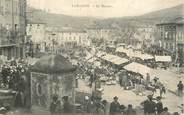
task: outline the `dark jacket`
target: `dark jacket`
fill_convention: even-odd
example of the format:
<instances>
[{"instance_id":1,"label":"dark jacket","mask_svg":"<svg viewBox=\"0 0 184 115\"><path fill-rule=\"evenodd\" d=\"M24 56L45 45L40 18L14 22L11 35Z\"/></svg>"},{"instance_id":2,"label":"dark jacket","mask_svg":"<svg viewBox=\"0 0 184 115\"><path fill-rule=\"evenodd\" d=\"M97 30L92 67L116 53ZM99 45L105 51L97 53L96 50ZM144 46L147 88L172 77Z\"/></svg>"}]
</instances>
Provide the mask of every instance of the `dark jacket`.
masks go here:
<instances>
[{"instance_id":1,"label":"dark jacket","mask_svg":"<svg viewBox=\"0 0 184 115\"><path fill-rule=\"evenodd\" d=\"M155 108L156 110L156 103L150 100L147 100L143 102L144 110L145 113L155 113L156 112Z\"/></svg>"},{"instance_id":2,"label":"dark jacket","mask_svg":"<svg viewBox=\"0 0 184 115\"><path fill-rule=\"evenodd\" d=\"M160 114L163 110L163 106L162 102L158 102L156 105L157 113Z\"/></svg>"},{"instance_id":3,"label":"dark jacket","mask_svg":"<svg viewBox=\"0 0 184 115\"><path fill-rule=\"evenodd\" d=\"M120 108L120 106L119 102L115 102L113 101L110 105L110 114L112 114L112 115L119 112Z\"/></svg>"},{"instance_id":4,"label":"dark jacket","mask_svg":"<svg viewBox=\"0 0 184 115\"><path fill-rule=\"evenodd\" d=\"M184 87L182 83L180 83L177 85L178 89L179 90L183 90L183 86Z\"/></svg>"},{"instance_id":5,"label":"dark jacket","mask_svg":"<svg viewBox=\"0 0 184 115\"><path fill-rule=\"evenodd\" d=\"M125 111L125 115L137 115L135 110L133 109L128 109Z\"/></svg>"},{"instance_id":6,"label":"dark jacket","mask_svg":"<svg viewBox=\"0 0 184 115\"><path fill-rule=\"evenodd\" d=\"M60 101L54 101L56 102L53 101L50 106L50 112L53 113L57 113L61 110L59 110L61 106L61 105Z\"/></svg>"},{"instance_id":7,"label":"dark jacket","mask_svg":"<svg viewBox=\"0 0 184 115\"><path fill-rule=\"evenodd\" d=\"M71 112L71 107L69 103L70 102L66 102L63 104L64 112L67 113Z\"/></svg>"}]
</instances>

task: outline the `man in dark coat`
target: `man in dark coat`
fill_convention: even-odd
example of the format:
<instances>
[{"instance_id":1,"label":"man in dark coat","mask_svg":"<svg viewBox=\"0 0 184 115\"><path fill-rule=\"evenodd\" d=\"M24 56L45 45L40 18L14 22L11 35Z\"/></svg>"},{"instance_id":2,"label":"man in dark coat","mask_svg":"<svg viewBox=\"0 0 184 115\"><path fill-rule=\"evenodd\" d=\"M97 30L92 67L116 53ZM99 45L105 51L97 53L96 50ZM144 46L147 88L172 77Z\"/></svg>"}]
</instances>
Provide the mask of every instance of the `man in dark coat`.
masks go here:
<instances>
[{"instance_id":1,"label":"man in dark coat","mask_svg":"<svg viewBox=\"0 0 184 115\"><path fill-rule=\"evenodd\" d=\"M110 105L110 115L117 115L119 113L120 107L120 103L118 101L118 97L116 96L115 95L114 100Z\"/></svg>"},{"instance_id":2,"label":"man in dark coat","mask_svg":"<svg viewBox=\"0 0 184 115\"><path fill-rule=\"evenodd\" d=\"M129 104L127 110L125 111L125 115L137 115L135 110L133 108L131 104Z\"/></svg>"},{"instance_id":3,"label":"man in dark coat","mask_svg":"<svg viewBox=\"0 0 184 115\"><path fill-rule=\"evenodd\" d=\"M59 113L59 109L61 108L61 104L59 100L58 101L58 96L56 94L53 98L53 100L50 106L50 113L51 115L55 115Z\"/></svg>"},{"instance_id":4,"label":"man in dark coat","mask_svg":"<svg viewBox=\"0 0 184 115\"><path fill-rule=\"evenodd\" d=\"M19 91L18 91L15 97L15 107L22 107L23 105L21 92Z\"/></svg>"},{"instance_id":5,"label":"man in dark coat","mask_svg":"<svg viewBox=\"0 0 184 115\"><path fill-rule=\"evenodd\" d=\"M164 107L163 112L159 115L171 115L171 113L169 112L167 107Z\"/></svg>"},{"instance_id":6,"label":"man in dark coat","mask_svg":"<svg viewBox=\"0 0 184 115\"><path fill-rule=\"evenodd\" d=\"M63 102L64 104L63 105L64 113L70 113L71 112L71 108L68 98L68 96L64 96L63 98Z\"/></svg>"},{"instance_id":7,"label":"man in dark coat","mask_svg":"<svg viewBox=\"0 0 184 115\"><path fill-rule=\"evenodd\" d=\"M156 110L157 108L157 114L160 115L162 113L163 109L163 105L161 99L161 97L159 95L157 98Z\"/></svg>"},{"instance_id":8,"label":"man in dark coat","mask_svg":"<svg viewBox=\"0 0 184 115\"><path fill-rule=\"evenodd\" d=\"M184 85L183 85L182 81L179 81L178 86L177 84L178 90L178 96L182 96L183 92Z\"/></svg>"},{"instance_id":9,"label":"man in dark coat","mask_svg":"<svg viewBox=\"0 0 184 115\"><path fill-rule=\"evenodd\" d=\"M148 95L147 97L149 98L143 102L142 103L142 104L144 108L144 114L147 115L155 115L156 111L156 103L153 101L151 100L153 99L152 96L153 95Z\"/></svg>"}]
</instances>

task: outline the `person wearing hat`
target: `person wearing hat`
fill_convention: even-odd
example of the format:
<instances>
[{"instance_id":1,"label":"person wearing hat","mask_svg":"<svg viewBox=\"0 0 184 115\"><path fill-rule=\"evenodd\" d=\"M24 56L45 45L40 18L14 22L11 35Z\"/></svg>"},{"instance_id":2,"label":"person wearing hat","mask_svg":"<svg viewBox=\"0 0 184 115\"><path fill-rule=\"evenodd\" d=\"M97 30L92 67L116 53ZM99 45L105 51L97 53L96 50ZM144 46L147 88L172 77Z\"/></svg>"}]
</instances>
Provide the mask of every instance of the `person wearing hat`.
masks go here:
<instances>
[{"instance_id":1,"label":"person wearing hat","mask_svg":"<svg viewBox=\"0 0 184 115\"><path fill-rule=\"evenodd\" d=\"M166 89L164 85L162 85L164 84L160 85L159 90L160 88L160 97L162 98L164 93L165 95L166 93Z\"/></svg>"},{"instance_id":2,"label":"person wearing hat","mask_svg":"<svg viewBox=\"0 0 184 115\"><path fill-rule=\"evenodd\" d=\"M113 99L115 100L110 104L110 115L117 115L119 112L120 107L120 103L118 101L118 97L116 95Z\"/></svg>"},{"instance_id":3,"label":"person wearing hat","mask_svg":"<svg viewBox=\"0 0 184 115\"><path fill-rule=\"evenodd\" d=\"M184 86L182 82L183 81L179 81L178 86L177 84L178 90L178 96L182 97Z\"/></svg>"},{"instance_id":4,"label":"person wearing hat","mask_svg":"<svg viewBox=\"0 0 184 115\"><path fill-rule=\"evenodd\" d=\"M159 96L157 97L156 98L157 102L156 106L157 114L160 115L163 111L163 102L162 104L161 97Z\"/></svg>"},{"instance_id":5,"label":"person wearing hat","mask_svg":"<svg viewBox=\"0 0 184 115\"><path fill-rule=\"evenodd\" d=\"M153 100L153 95L148 95L147 97L148 99L142 102L141 105L143 105L144 111L144 115L155 115L156 113L156 104Z\"/></svg>"},{"instance_id":6,"label":"person wearing hat","mask_svg":"<svg viewBox=\"0 0 184 115\"><path fill-rule=\"evenodd\" d=\"M65 96L61 99L63 99L63 109L65 114L68 113L72 112L71 111L71 105L70 105L68 96Z\"/></svg>"},{"instance_id":7,"label":"person wearing hat","mask_svg":"<svg viewBox=\"0 0 184 115\"><path fill-rule=\"evenodd\" d=\"M163 111L160 115L171 115L171 113L169 112L167 107L165 107L164 106Z\"/></svg>"},{"instance_id":8,"label":"person wearing hat","mask_svg":"<svg viewBox=\"0 0 184 115\"><path fill-rule=\"evenodd\" d=\"M134 110L132 105L130 104L129 103L127 110L125 111L125 115L137 115L136 111Z\"/></svg>"},{"instance_id":9,"label":"person wearing hat","mask_svg":"<svg viewBox=\"0 0 184 115\"><path fill-rule=\"evenodd\" d=\"M59 96L55 95L54 94L52 102L50 106L50 115L57 115L59 112L60 107L61 109L61 104L59 100L58 101L58 97Z\"/></svg>"},{"instance_id":10,"label":"person wearing hat","mask_svg":"<svg viewBox=\"0 0 184 115\"><path fill-rule=\"evenodd\" d=\"M104 115L109 115L109 110L110 104L106 101L108 100L103 100L102 102L104 109Z\"/></svg>"}]
</instances>

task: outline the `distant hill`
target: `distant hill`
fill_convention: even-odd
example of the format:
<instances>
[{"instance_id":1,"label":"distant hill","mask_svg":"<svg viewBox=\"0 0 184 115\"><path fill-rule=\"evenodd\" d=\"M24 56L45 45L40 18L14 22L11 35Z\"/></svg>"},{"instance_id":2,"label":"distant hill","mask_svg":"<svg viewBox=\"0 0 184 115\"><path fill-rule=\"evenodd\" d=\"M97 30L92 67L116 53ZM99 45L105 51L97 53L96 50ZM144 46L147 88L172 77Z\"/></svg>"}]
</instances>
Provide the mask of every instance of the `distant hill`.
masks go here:
<instances>
[{"instance_id":1,"label":"distant hill","mask_svg":"<svg viewBox=\"0 0 184 115\"><path fill-rule=\"evenodd\" d=\"M148 19L159 19L163 20L174 19L175 18L184 16L184 4L182 4L174 7L161 10L152 12L150 13L145 14L141 16L139 16L139 18Z\"/></svg>"},{"instance_id":2,"label":"distant hill","mask_svg":"<svg viewBox=\"0 0 184 115\"><path fill-rule=\"evenodd\" d=\"M104 20L103 19L103 24L105 20L105 22L108 22L103 25L107 25L106 24L114 25L118 25L122 26L127 24L130 25L154 25L161 22L165 22L173 20L179 17L184 17L184 4L179 5L174 7L169 8L156 11L145 14L140 16L128 17L116 18L112 18Z\"/></svg>"},{"instance_id":3,"label":"distant hill","mask_svg":"<svg viewBox=\"0 0 184 115\"><path fill-rule=\"evenodd\" d=\"M89 27L95 23L98 19L89 17L76 17L60 14L55 14L46 12L42 10L31 8L29 8L28 12L28 16L27 16L29 21L36 22L43 22L48 24L46 25L53 26L65 26L77 28L85 28Z\"/></svg>"},{"instance_id":4,"label":"distant hill","mask_svg":"<svg viewBox=\"0 0 184 115\"><path fill-rule=\"evenodd\" d=\"M109 27L120 27L120 28L125 25L138 25L149 24L154 25L154 24L166 21L172 20L178 17L184 17L184 4L180 5L173 7L156 11L139 16L129 17L115 18L101 19L90 17L79 17L69 16L61 14L54 14L50 13L40 10L32 8L29 8L29 12L28 19L32 21L41 21L45 22L50 26L65 26L77 28L87 28L92 26Z\"/></svg>"}]
</instances>

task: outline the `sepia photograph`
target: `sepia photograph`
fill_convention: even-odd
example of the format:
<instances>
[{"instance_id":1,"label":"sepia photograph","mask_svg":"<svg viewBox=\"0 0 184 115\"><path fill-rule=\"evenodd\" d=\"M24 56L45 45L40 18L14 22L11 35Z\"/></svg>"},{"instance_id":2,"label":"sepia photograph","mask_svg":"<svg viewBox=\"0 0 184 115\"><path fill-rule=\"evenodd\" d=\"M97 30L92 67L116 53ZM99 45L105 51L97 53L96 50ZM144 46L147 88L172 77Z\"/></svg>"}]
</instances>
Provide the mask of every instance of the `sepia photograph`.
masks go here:
<instances>
[{"instance_id":1,"label":"sepia photograph","mask_svg":"<svg viewBox=\"0 0 184 115\"><path fill-rule=\"evenodd\" d=\"M184 0L0 0L0 115L184 115Z\"/></svg>"}]
</instances>

